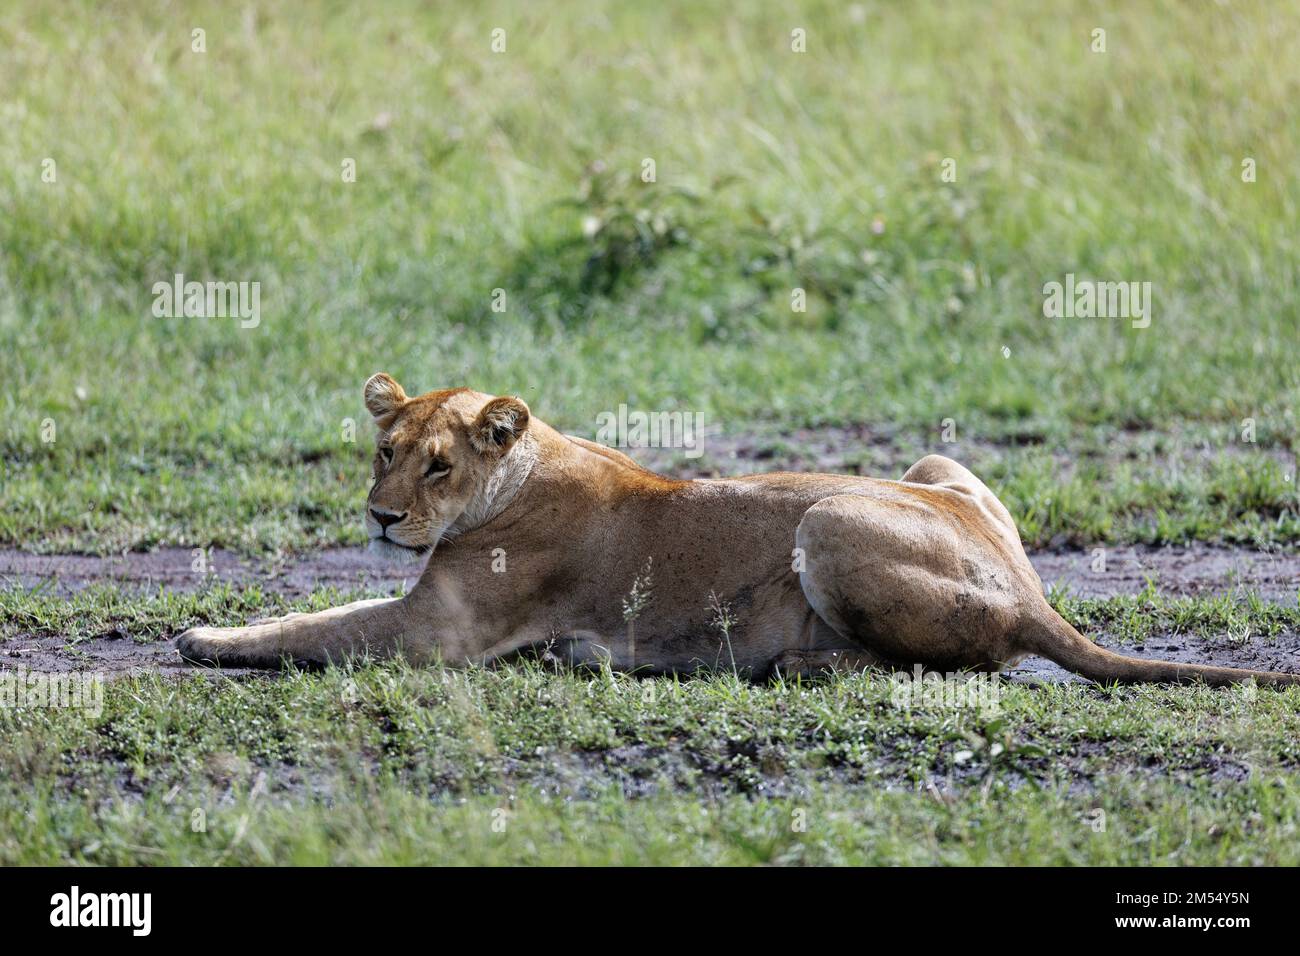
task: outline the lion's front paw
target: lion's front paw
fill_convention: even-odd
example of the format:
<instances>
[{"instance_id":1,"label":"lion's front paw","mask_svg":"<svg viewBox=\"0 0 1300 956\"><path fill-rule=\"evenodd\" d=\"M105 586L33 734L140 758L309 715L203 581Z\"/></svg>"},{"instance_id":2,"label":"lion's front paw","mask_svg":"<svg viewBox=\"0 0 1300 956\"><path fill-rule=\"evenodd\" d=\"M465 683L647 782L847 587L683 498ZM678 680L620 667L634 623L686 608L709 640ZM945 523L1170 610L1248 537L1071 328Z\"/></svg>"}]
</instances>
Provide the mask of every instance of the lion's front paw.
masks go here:
<instances>
[{"instance_id":1,"label":"lion's front paw","mask_svg":"<svg viewBox=\"0 0 1300 956\"><path fill-rule=\"evenodd\" d=\"M198 627L187 630L176 639L177 648L183 660L192 663L211 666L220 664L224 652L228 655L231 643L229 638L222 636L223 629L207 627Z\"/></svg>"}]
</instances>

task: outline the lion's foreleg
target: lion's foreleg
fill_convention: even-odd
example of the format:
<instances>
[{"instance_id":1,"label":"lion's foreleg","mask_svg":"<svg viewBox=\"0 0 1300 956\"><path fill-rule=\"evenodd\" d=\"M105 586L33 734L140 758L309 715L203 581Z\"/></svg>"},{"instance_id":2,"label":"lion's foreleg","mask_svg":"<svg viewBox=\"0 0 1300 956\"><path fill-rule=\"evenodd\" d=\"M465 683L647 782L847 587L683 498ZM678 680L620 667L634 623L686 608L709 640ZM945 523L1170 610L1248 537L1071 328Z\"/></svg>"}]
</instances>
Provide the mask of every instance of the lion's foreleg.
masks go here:
<instances>
[{"instance_id":1,"label":"lion's foreleg","mask_svg":"<svg viewBox=\"0 0 1300 956\"><path fill-rule=\"evenodd\" d=\"M244 627L222 628L199 627L184 632L177 640L178 649L184 659L200 664L257 667L277 667L288 661L322 665L362 655L380 659L402 654L420 661L431 652L430 642L422 639L411 610L409 598L362 600L318 613L299 613Z\"/></svg>"}]
</instances>

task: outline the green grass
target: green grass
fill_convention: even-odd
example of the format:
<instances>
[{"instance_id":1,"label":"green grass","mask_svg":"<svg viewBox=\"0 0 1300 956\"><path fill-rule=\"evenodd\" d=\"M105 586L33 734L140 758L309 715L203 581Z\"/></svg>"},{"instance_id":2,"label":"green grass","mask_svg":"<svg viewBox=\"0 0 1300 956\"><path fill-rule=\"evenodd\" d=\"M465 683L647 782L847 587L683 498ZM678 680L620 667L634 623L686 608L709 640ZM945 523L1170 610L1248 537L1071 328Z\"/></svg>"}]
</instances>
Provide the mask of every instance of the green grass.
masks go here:
<instances>
[{"instance_id":1,"label":"green grass","mask_svg":"<svg viewBox=\"0 0 1300 956\"><path fill-rule=\"evenodd\" d=\"M492 669L416 669L394 663L237 678L140 674L105 682L101 708L0 707L0 863L899 863L1289 864L1299 863L1300 690L997 684L994 710L904 704L887 674L865 673L809 682L746 683L721 672L685 680L555 672L537 662ZM147 642L197 623L229 624L288 609L310 609L360 595L321 591L295 603L254 589L215 588L189 595L128 596L111 588L90 589L72 598L13 590L0 594L0 646L23 635L62 635L70 645L109 629ZM1300 611L1250 598L1174 599L1149 591L1129 599L1052 599L1072 622L1134 642L1173 632L1199 639L1265 641L1300 630Z\"/></svg>"},{"instance_id":2,"label":"green grass","mask_svg":"<svg viewBox=\"0 0 1300 956\"><path fill-rule=\"evenodd\" d=\"M1001 715L991 720L960 712L896 709L883 677L855 676L819 684L751 687L720 677L683 682L585 678L526 669L461 673L383 666L314 676L245 680L130 678L109 684L102 715L34 709L3 713L3 757L15 773L0 789L0 858L5 862L196 863L229 862L946 862L1293 863L1297 820L1295 694L1219 692L1194 689L1005 688ZM1104 834L1087 825L1098 807L1107 814ZM194 810L201 810L207 832L193 832ZM492 829L502 810L507 814L504 834Z\"/></svg>"},{"instance_id":3,"label":"green grass","mask_svg":"<svg viewBox=\"0 0 1300 956\"><path fill-rule=\"evenodd\" d=\"M401 788L361 784L335 790L329 798L287 803L247 796L248 784L231 791L110 802L96 807L89 799L58 801L39 793L34 807L0 792L0 859L9 864L182 865L891 865L1296 865L1300 802L1292 777L1223 789L1107 781L1085 798L1057 790L1020 790L962 804L929 795L832 787L798 798L752 801L738 797L704 802L665 795L631 803L616 796L578 803L538 797L515 801L478 797L446 802L425 800ZM203 811L202 832L194 832L195 810Z\"/></svg>"},{"instance_id":4,"label":"green grass","mask_svg":"<svg viewBox=\"0 0 1300 956\"><path fill-rule=\"evenodd\" d=\"M156 594L139 594L104 583L65 596L46 589L27 589L12 586L0 590L0 637L23 633L60 636L73 642L117 630L137 641L145 642L170 638L186 628L206 624L226 626L245 623L253 617L271 617L294 611L317 611L367 597L385 596L378 592L317 589L307 599L292 601L277 593L254 585L237 588L222 583L197 591L169 591L161 587Z\"/></svg>"},{"instance_id":5,"label":"green grass","mask_svg":"<svg viewBox=\"0 0 1300 956\"><path fill-rule=\"evenodd\" d=\"M369 440L358 388L378 368L419 389L457 384L522 395L543 420L591 435L599 412L619 406L700 411L727 433L849 421L885 426L924 444L949 417L967 438L1066 437L1088 429L1204 429L1220 453L1241 447L1243 462L1198 464L1176 479L1151 460L1062 482L1045 461L1024 463L1033 476L993 475L1032 540L1300 540L1295 473L1300 315L1295 103L1300 19L1290 6L1103 3L1079 9L1004 1L982 4L748 6L722 14L686 4L385 5L381 11L321 6L95 5L9 4L0 15L0 125L0 354L0 543L52 550L114 550L173 542L276 551L352 541ZM1154 284L1153 324L1042 318L1042 286L1067 274ZM193 279L262 282L262 323L152 317L152 284L178 271ZM1092 28L1107 28L1107 53L1089 51ZM790 52L793 28L808 30L808 53ZM1244 418L1255 419L1258 445L1239 443ZM192 28L206 29L207 53L190 52ZM507 30L507 52L490 52L492 28ZM1257 182L1241 181L1241 157L1257 160ZM807 312L790 310L792 288L808 290ZM957 159L957 182L940 181L943 158ZM640 182L644 158L656 160L657 182ZM342 182L343 159L356 159L357 182ZM56 161L57 182L41 181L43 159ZM506 290L506 312L491 311L495 288Z\"/></svg>"}]
</instances>

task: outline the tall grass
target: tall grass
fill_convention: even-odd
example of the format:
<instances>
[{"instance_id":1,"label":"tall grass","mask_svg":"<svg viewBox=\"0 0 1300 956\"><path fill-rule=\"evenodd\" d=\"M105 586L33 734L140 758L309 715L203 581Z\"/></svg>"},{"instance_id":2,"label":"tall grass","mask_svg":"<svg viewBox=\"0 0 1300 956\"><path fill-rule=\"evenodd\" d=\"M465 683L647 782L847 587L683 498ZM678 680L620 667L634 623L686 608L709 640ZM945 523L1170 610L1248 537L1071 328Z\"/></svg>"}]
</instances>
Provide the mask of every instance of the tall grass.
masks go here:
<instances>
[{"instance_id":1,"label":"tall grass","mask_svg":"<svg viewBox=\"0 0 1300 956\"><path fill-rule=\"evenodd\" d=\"M367 374L385 368L415 389L460 384L522 395L545 420L589 434L597 412L620 404L699 410L731 430L757 423L883 422L930 429L946 416L986 434L1092 424L1160 428L1186 418L1225 428L1253 416L1263 444L1294 443L1300 388L1295 91L1300 72L1300 17L1288 4L1102 3L1082 7L997 0L987 3L755 4L724 11L693 4L288 4L21 4L0 11L0 330L0 458L8 488L65 488L97 509L165 506L157 481L212 482L215 496L271 509L276 487L307 459L350 486L365 454L343 439L345 418L364 419L356 392ZM1044 319L1042 285L1067 274L1154 284L1152 328L1112 319ZM154 319L151 286L180 272L192 279L262 282L262 324L242 331L234 319ZM34 533L49 507L61 529L75 524L58 495L7 491L5 505L24 514L11 540ZM791 311L792 289L807 290L807 311ZM307 492L317 512L335 507L326 493ZM807 53L791 51L793 29L807 31ZM956 160L957 182L941 181L943 159ZM1096 27L1106 29L1106 53L1089 48ZM1242 158L1255 160L1257 181L1242 182ZM39 440L46 418L58 427L54 445ZM205 30L206 53L191 51L193 29ZM641 182L644 159L655 160L656 183ZM491 51L493 29L505 29L506 51ZM42 181L44 159L55 160L57 182ZM356 160L356 182L343 182L343 160ZM493 312L493 289L505 290L506 311Z\"/></svg>"}]
</instances>

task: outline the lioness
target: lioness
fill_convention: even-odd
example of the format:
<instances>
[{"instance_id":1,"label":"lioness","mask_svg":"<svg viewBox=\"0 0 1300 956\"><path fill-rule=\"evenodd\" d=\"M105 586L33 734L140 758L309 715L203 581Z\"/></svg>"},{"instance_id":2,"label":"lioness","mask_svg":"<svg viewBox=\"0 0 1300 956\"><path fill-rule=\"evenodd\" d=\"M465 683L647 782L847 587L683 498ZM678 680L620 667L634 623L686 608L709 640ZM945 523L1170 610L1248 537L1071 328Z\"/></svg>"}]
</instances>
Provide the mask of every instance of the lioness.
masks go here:
<instances>
[{"instance_id":1,"label":"lioness","mask_svg":"<svg viewBox=\"0 0 1300 956\"><path fill-rule=\"evenodd\" d=\"M379 430L365 520L374 547L409 555L431 555L418 584L404 598L361 601L318 613L299 613L238 628L192 628L177 639L181 656L196 663L275 667L287 660L319 664L361 654L466 665L539 648L572 665L599 664L637 673L685 672L720 665L752 676L874 666L993 672L1036 653L1094 681L1203 681L1216 686L1249 678L1274 686L1300 682L1300 675L1135 659L1101 649L1080 634L1049 606L1008 511L978 478L953 460L931 454L896 481L834 475L782 473L718 480L672 480L643 469L621 452L558 432L532 416L524 401L456 388L409 397L395 380L382 372L366 381L363 398ZM729 604L730 627L718 619Z\"/></svg>"}]
</instances>

